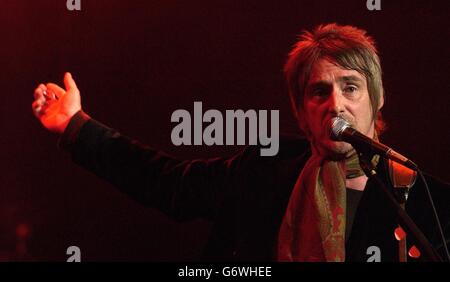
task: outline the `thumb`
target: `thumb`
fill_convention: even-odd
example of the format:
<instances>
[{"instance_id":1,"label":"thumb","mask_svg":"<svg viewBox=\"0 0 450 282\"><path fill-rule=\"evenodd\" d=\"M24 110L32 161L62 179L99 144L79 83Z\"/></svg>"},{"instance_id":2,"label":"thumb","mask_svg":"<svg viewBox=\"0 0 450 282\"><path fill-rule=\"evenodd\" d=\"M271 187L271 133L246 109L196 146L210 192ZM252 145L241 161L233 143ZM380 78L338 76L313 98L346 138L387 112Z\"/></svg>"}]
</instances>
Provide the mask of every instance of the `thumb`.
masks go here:
<instances>
[{"instance_id":1,"label":"thumb","mask_svg":"<svg viewBox=\"0 0 450 282\"><path fill-rule=\"evenodd\" d=\"M67 72L66 72L64 76L64 81L65 87L67 91L71 89L77 89L77 86L73 78L72 77L71 73Z\"/></svg>"}]
</instances>

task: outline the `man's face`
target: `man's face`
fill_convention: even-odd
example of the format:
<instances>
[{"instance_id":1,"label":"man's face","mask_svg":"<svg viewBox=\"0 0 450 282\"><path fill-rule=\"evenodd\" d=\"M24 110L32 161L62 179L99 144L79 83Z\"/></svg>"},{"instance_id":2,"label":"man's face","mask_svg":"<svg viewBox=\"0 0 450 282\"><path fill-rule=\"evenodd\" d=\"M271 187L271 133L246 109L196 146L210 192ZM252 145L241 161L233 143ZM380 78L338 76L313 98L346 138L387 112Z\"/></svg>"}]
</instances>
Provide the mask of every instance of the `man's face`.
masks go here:
<instances>
[{"instance_id":1,"label":"man's face","mask_svg":"<svg viewBox=\"0 0 450 282\"><path fill-rule=\"evenodd\" d=\"M372 115L372 109L369 94L367 88L367 82L365 77L356 71L343 68L326 59L320 59L314 65L311 71L310 78L306 83L304 99L304 109L300 111L300 122L314 148L320 155L335 158L339 158L350 155L353 150L352 146L345 142L337 142L330 139L329 132L330 121L333 117L340 116L346 120L357 130L371 138L374 136L374 121ZM381 108L383 101L380 101L380 108Z\"/></svg>"}]
</instances>

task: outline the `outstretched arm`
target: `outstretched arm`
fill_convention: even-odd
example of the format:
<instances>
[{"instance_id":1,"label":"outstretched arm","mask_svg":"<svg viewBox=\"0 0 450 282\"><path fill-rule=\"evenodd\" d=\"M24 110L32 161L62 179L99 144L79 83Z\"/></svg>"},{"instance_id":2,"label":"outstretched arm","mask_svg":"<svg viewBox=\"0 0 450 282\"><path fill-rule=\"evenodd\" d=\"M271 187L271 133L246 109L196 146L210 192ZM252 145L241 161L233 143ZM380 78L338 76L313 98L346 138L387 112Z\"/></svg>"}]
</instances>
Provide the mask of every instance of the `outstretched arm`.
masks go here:
<instances>
[{"instance_id":1,"label":"outstretched arm","mask_svg":"<svg viewBox=\"0 0 450 282\"><path fill-rule=\"evenodd\" d=\"M157 208L178 220L183 220L198 217L213 218L225 199L233 194L230 190L236 178L236 168L241 162L242 154L229 159L221 158L206 160L180 161L152 148L143 145L92 119L81 110L80 93L71 75L67 73L64 78L66 91L55 84L40 85L35 91L35 100L32 105L35 115L48 130L61 134L60 145L71 153L73 161L113 184L122 191L143 204Z\"/></svg>"}]
</instances>

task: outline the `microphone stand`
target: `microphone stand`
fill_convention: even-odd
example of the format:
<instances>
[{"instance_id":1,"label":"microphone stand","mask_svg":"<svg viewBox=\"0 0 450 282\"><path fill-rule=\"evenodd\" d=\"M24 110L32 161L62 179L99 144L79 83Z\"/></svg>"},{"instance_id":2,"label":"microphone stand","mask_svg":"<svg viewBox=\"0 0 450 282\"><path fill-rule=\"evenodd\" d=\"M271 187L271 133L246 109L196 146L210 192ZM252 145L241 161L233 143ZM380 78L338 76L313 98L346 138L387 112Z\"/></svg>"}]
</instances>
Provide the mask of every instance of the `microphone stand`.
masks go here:
<instances>
[{"instance_id":1,"label":"microphone stand","mask_svg":"<svg viewBox=\"0 0 450 282\"><path fill-rule=\"evenodd\" d=\"M365 173L370 179L374 180L376 184L375 186L382 191L392 208L396 211L398 223L402 228L412 239L415 244L431 261L436 262L442 262L442 259L425 236L406 212L398 202L393 194L384 184L376 172L375 169L370 160L371 160L374 154L372 153L367 153L365 154L361 151L355 148L359 152L360 163L362 168Z\"/></svg>"}]
</instances>

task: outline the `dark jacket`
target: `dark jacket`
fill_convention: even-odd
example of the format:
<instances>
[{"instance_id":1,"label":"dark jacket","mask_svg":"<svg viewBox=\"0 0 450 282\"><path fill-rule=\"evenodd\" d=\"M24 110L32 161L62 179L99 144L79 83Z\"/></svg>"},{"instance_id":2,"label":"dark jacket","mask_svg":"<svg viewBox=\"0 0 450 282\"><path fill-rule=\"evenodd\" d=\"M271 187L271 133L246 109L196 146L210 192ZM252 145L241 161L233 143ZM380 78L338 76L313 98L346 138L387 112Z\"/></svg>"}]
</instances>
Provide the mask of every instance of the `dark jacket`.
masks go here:
<instances>
[{"instance_id":1,"label":"dark jacket","mask_svg":"<svg viewBox=\"0 0 450 282\"><path fill-rule=\"evenodd\" d=\"M206 261L274 261L278 231L292 190L300 172L310 156L309 144L305 139L289 138L281 139L279 153L272 157L259 157L259 147L250 146L231 158L220 158L201 160L181 161L130 139L79 112L71 121L62 138L61 145L71 152L73 161L118 187L121 191L147 206L157 208L176 220L182 221L197 218L204 218L215 222L202 259ZM397 225L395 212L388 204L385 198L373 181L369 180L357 210L350 238L346 247L347 261L366 261L370 255L366 253L369 246L377 246L381 252L381 261L394 261L398 260L397 243L393 235L393 231ZM407 206L407 211L441 255L444 255L442 245L422 181L418 180L410 191ZM427 176L428 181L447 239L450 239L450 186ZM386 163L383 159L377 167L378 173L385 182L389 183L386 171Z\"/></svg>"}]
</instances>

